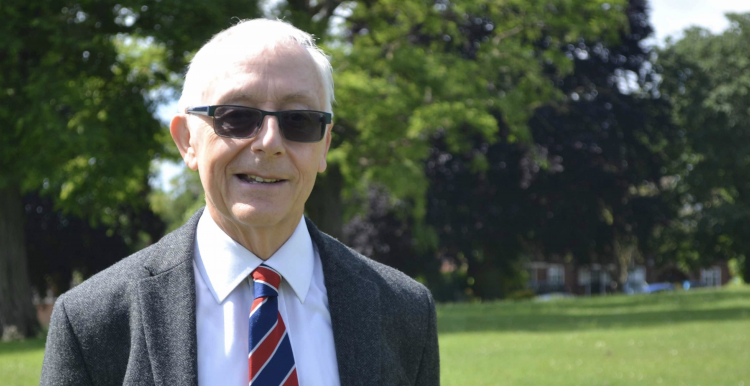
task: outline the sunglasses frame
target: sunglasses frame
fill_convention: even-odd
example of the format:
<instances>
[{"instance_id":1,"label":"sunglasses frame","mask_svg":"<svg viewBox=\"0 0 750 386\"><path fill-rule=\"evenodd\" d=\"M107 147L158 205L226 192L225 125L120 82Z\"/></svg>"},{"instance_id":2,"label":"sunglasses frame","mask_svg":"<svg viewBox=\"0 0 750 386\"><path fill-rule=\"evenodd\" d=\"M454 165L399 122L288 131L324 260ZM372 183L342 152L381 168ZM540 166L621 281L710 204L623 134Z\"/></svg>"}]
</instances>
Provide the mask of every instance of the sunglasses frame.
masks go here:
<instances>
[{"instance_id":1,"label":"sunglasses frame","mask_svg":"<svg viewBox=\"0 0 750 386\"><path fill-rule=\"evenodd\" d=\"M327 112L312 110L286 110L271 112L247 106L231 105L210 105L206 106L201 106L186 108L185 113L190 114L208 116L212 118L212 127L216 135L227 138L244 139L254 138L257 134L264 121L267 116L275 116L279 122L279 128L281 133L284 138L290 141L304 143L317 143L325 137L326 126L332 122L332 114ZM245 109L257 111L261 113L261 118L259 122L259 126L255 128L255 132L252 136L242 137L219 134L216 129L215 112L218 107L229 107ZM293 113L300 112L308 113L312 112L322 114L321 119L321 132L320 139L313 141L299 141L287 138L284 129L281 124L281 115L285 113Z\"/></svg>"}]
</instances>

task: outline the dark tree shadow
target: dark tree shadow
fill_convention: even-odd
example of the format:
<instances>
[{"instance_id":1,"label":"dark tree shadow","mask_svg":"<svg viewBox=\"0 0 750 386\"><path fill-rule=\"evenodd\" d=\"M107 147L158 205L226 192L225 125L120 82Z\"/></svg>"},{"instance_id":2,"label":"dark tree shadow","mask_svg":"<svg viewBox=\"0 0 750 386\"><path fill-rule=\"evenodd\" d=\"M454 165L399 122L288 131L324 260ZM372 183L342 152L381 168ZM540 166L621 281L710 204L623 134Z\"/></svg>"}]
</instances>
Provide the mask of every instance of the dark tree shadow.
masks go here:
<instances>
[{"instance_id":1,"label":"dark tree shadow","mask_svg":"<svg viewBox=\"0 0 750 386\"><path fill-rule=\"evenodd\" d=\"M0 357L7 356L11 356L29 351L36 351L45 349L46 339L43 337L36 338L20 341L4 342L0 342Z\"/></svg>"},{"instance_id":2,"label":"dark tree shadow","mask_svg":"<svg viewBox=\"0 0 750 386\"><path fill-rule=\"evenodd\" d=\"M656 294L643 296L616 296L598 299L582 299L564 300L545 303L533 302L501 302L481 304L467 304L441 305L438 310L438 327L440 333L447 333L489 331L566 332L600 329L625 329L672 325L690 322L722 322L744 320L750 321L750 294L746 291L707 291L695 293Z\"/></svg>"}]
</instances>

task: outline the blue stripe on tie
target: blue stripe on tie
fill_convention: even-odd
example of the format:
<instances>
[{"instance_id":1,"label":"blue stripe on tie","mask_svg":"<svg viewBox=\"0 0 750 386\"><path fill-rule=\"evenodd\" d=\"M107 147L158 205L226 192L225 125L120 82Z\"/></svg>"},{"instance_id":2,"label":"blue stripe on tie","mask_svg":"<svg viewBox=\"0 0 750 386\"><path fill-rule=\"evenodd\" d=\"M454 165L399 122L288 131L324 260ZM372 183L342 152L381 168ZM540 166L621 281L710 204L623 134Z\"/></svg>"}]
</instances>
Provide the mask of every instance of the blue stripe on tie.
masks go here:
<instances>
[{"instance_id":1,"label":"blue stripe on tie","mask_svg":"<svg viewBox=\"0 0 750 386\"><path fill-rule=\"evenodd\" d=\"M266 303L260 306L255 313L254 312L250 318L249 329L249 352L252 352L255 347L260 341L271 329L278 320L278 312L277 297L271 297L266 300Z\"/></svg>"},{"instance_id":2,"label":"blue stripe on tie","mask_svg":"<svg viewBox=\"0 0 750 386\"><path fill-rule=\"evenodd\" d=\"M254 298L256 299L260 297L278 297L278 291L269 284L258 282L254 282Z\"/></svg>"},{"instance_id":3,"label":"blue stripe on tie","mask_svg":"<svg viewBox=\"0 0 750 386\"><path fill-rule=\"evenodd\" d=\"M253 385L273 386L280 385L284 378L288 375L295 363L288 334L286 334L277 350L270 359L268 363L258 375L253 383Z\"/></svg>"}]
</instances>

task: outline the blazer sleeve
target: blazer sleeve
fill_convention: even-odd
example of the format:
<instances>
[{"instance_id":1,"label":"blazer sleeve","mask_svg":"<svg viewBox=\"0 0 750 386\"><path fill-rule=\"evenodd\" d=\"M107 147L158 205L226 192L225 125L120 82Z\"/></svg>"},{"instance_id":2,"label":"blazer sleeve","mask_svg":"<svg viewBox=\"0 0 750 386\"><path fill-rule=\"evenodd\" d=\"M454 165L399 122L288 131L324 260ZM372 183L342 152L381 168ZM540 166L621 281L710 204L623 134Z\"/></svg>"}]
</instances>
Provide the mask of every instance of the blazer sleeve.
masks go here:
<instances>
[{"instance_id":1,"label":"blazer sleeve","mask_svg":"<svg viewBox=\"0 0 750 386\"><path fill-rule=\"evenodd\" d=\"M42 370L40 385L93 385L87 370L80 347L78 339L75 334L65 309L64 296L60 296L53 309L46 345Z\"/></svg>"},{"instance_id":2,"label":"blazer sleeve","mask_svg":"<svg viewBox=\"0 0 750 386\"><path fill-rule=\"evenodd\" d=\"M436 311L434 301L429 291L425 290L428 304L428 314L426 330L426 342L420 362L420 366L415 385L420 386L432 386L440 384L439 353Z\"/></svg>"}]
</instances>

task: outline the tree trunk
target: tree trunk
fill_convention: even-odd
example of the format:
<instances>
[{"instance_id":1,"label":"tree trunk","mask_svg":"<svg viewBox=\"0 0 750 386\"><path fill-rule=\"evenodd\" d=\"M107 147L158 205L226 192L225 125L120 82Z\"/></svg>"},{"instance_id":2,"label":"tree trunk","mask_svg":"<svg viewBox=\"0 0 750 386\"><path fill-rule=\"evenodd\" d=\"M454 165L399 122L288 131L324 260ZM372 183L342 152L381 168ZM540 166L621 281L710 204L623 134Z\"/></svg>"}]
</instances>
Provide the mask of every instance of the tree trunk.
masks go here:
<instances>
[{"instance_id":1,"label":"tree trunk","mask_svg":"<svg viewBox=\"0 0 750 386\"><path fill-rule=\"evenodd\" d=\"M17 339L32 336L37 332L39 327L32 301L31 287L29 280L25 242L23 205L19 189L12 186L0 187L0 330L3 340Z\"/></svg>"},{"instance_id":2,"label":"tree trunk","mask_svg":"<svg viewBox=\"0 0 750 386\"><path fill-rule=\"evenodd\" d=\"M338 166L334 164L330 164L325 175L318 175L315 186L305 206L306 211L308 216L320 230L338 239L341 238L343 225L342 212L341 192L343 188L343 177Z\"/></svg>"},{"instance_id":3,"label":"tree trunk","mask_svg":"<svg viewBox=\"0 0 750 386\"><path fill-rule=\"evenodd\" d=\"M629 271L634 263L638 252L637 241L634 237L620 237L616 236L614 241L613 250L616 264L615 265L614 277L617 284L616 292L622 292L629 277Z\"/></svg>"}]
</instances>

